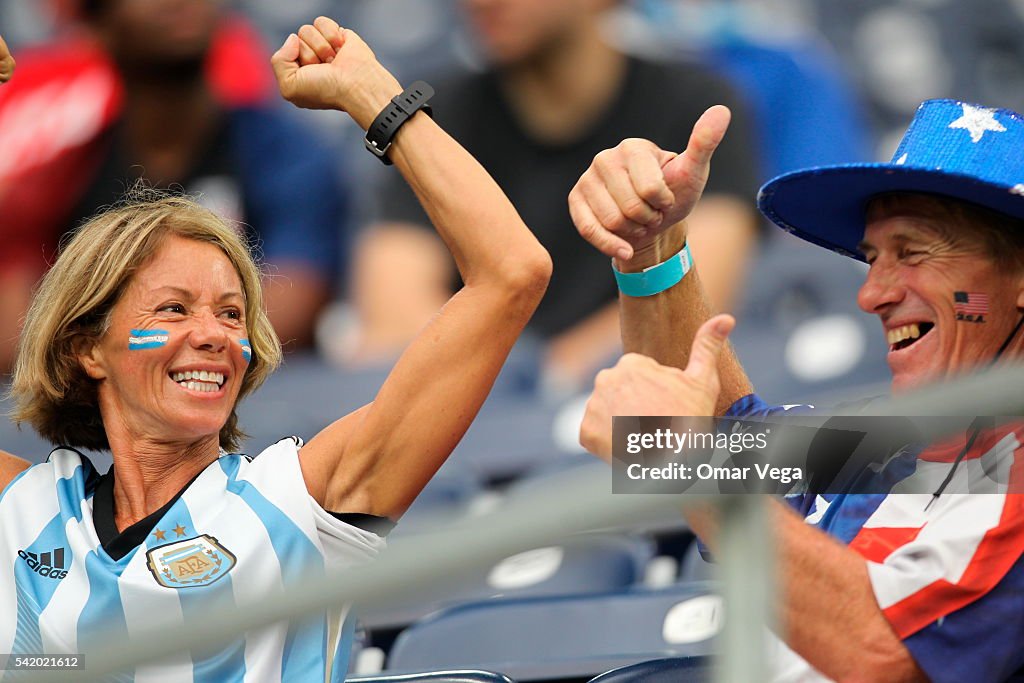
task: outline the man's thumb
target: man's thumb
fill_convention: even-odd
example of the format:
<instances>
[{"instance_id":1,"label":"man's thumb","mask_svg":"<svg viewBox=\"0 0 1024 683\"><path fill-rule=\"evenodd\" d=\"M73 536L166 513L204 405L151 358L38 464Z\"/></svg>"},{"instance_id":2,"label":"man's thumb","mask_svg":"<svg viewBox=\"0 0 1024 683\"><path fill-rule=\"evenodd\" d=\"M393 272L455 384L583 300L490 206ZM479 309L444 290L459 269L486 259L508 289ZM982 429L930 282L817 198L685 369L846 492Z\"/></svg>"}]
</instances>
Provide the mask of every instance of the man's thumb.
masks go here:
<instances>
[{"instance_id":1,"label":"man's thumb","mask_svg":"<svg viewBox=\"0 0 1024 683\"><path fill-rule=\"evenodd\" d=\"M712 156L724 137L731 121L731 112L726 106L716 105L707 110L698 120L694 126L685 152L662 164L666 182L673 191L686 187L702 190L708 176ZM699 187L694 187L694 180L700 183Z\"/></svg>"},{"instance_id":2,"label":"man's thumb","mask_svg":"<svg viewBox=\"0 0 1024 683\"><path fill-rule=\"evenodd\" d=\"M696 379L703 381L717 374L719 359L729 334L735 326L735 320L731 315L722 314L714 317L706 322L699 328L692 345L689 361L685 373Z\"/></svg>"}]
</instances>

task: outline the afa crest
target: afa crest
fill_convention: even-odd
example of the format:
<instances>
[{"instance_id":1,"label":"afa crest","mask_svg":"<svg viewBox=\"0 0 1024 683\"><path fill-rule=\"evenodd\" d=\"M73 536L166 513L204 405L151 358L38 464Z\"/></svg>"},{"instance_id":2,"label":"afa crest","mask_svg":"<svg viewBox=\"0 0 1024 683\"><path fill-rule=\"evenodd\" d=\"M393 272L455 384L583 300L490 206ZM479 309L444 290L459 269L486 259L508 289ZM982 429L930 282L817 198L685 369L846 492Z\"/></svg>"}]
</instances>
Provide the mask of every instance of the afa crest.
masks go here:
<instances>
[{"instance_id":1,"label":"afa crest","mask_svg":"<svg viewBox=\"0 0 1024 683\"><path fill-rule=\"evenodd\" d=\"M147 552L147 565L159 584L171 588L180 588L210 585L230 572L237 562L236 557L218 542L216 538L205 534L198 537L156 547Z\"/></svg>"}]
</instances>

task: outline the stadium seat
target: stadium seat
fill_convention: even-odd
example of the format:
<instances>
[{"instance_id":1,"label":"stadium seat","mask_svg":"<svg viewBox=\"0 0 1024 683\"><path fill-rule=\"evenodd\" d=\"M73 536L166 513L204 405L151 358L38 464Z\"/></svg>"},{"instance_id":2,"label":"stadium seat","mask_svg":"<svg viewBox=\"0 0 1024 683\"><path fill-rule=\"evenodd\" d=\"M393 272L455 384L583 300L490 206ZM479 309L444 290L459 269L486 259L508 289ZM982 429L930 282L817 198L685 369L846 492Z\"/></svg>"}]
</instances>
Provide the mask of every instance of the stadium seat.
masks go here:
<instances>
[{"instance_id":1,"label":"stadium seat","mask_svg":"<svg viewBox=\"0 0 1024 683\"><path fill-rule=\"evenodd\" d=\"M683 657L652 660L612 670L593 678L589 683L711 683L713 674L710 657Z\"/></svg>"},{"instance_id":2,"label":"stadium seat","mask_svg":"<svg viewBox=\"0 0 1024 683\"><path fill-rule=\"evenodd\" d=\"M493 672L476 670L447 670L418 673L392 674L368 676L350 676L345 679L351 683L516 683L510 678L502 674Z\"/></svg>"},{"instance_id":3,"label":"stadium seat","mask_svg":"<svg viewBox=\"0 0 1024 683\"><path fill-rule=\"evenodd\" d=\"M500 670L520 681L530 681L588 677L622 666L670 656L710 656L722 617L721 600L711 591L711 584L688 584L657 590L638 590L587 596L553 596L492 600L454 607L429 617L407 629L397 639L388 659L387 669L406 670L463 667Z\"/></svg>"},{"instance_id":4,"label":"stadium seat","mask_svg":"<svg viewBox=\"0 0 1024 683\"><path fill-rule=\"evenodd\" d=\"M694 539L687 548L683 556L680 567L679 578L679 582L703 581L711 580L716 578L716 570L715 565L710 562L706 561L700 552L698 541Z\"/></svg>"},{"instance_id":5,"label":"stadium seat","mask_svg":"<svg viewBox=\"0 0 1024 683\"><path fill-rule=\"evenodd\" d=\"M272 375L261 389L245 400L239 407L240 425L251 437L245 446L257 454L267 445L289 435L296 434L308 440L339 417L372 401L387 375L389 368L346 370L335 368L308 354L289 355L287 364ZM503 373L505 385L496 387L445 467L463 469L481 484L512 479L549 458L557 451L552 439L553 410L519 388L522 383L518 376L527 372L509 369Z\"/></svg>"},{"instance_id":6,"label":"stadium seat","mask_svg":"<svg viewBox=\"0 0 1024 683\"><path fill-rule=\"evenodd\" d=\"M402 628L435 611L456 604L496 597L525 597L529 596L598 593L624 589L642 581L646 564L653 555L653 544L645 538L620 536L582 535L557 546L546 547L514 555L483 571L469 575L460 581L457 592L426 592L414 603L392 608L360 611L360 624L370 632Z\"/></svg>"},{"instance_id":7,"label":"stadium seat","mask_svg":"<svg viewBox=\"0 0 1024 683\"><path fill-rule=\"evenodd\" d=\"M749 285L737 316L738 325L730 338L743 365L759 394L772 403L805 403L811 400L823 405L833 404L851 395L866 396L882 387L877 393L884 393L891 376L886 361L887 346L878 321L858 309L855 296L865 277L865 266L805 243L794 237L780 233L775 235L757 259L748 278Z\"/></svg>"}]
</instances>

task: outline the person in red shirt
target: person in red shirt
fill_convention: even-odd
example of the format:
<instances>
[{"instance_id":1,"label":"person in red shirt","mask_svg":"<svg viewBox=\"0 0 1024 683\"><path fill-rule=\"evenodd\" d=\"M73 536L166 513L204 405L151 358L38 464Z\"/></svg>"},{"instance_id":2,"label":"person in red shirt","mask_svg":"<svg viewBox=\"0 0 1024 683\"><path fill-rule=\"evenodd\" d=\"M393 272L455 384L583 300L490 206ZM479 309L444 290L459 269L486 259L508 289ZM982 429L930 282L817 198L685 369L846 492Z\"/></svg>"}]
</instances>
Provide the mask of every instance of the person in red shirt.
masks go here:
<instances>
[{"instance_id":1,"label":"person in red shirt","mask_svg":"<svg viewBox=\"0 0 1024 683\"><path fill-rule=\"evenodd\" d=\"M58 245L67 233L101 209L117 201L125 189L141 178L157 188L179 188L243 227L249 238L262 246L263 260L273 268L264 284L272 323L290 350L311 344L317 315L330 296L340 263L344 218L348 213L337 158L305 125L279 110L268 53L254 29L243 18L225 12L212 0L155 0L141 4L122 0L77 0L64 4L65 28L48 44L20 52L19 76L0 95L0 241L6 246L0 256L0 375L10 368L22 318L33 287L52 261ZM287 168L287 173L273 173L272 168Z\"/></svg>"}]
</instances>

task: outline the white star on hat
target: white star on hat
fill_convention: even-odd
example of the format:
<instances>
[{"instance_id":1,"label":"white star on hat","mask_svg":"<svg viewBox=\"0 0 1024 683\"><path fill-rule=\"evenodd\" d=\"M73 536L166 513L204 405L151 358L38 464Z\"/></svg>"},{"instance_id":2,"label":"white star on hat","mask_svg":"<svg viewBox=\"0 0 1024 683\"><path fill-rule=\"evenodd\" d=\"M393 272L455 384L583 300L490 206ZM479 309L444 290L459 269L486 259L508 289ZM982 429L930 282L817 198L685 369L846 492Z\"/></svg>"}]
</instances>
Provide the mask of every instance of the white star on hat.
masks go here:
<instances>
[{"instance_id":1,"label":"white star on hat","mask_svg":"<svg viewBox=\"0 0 1024 683\"><path fill-rule=\"evenodd\" d=\"M970 132L973 143L979 143L987 131L998 132L1005 132L1006 128L996 120L994 116L995 110L976 107L963 103L963 116L950 124L949 129L964 129Z\"/></svg>"}]
</instances>

